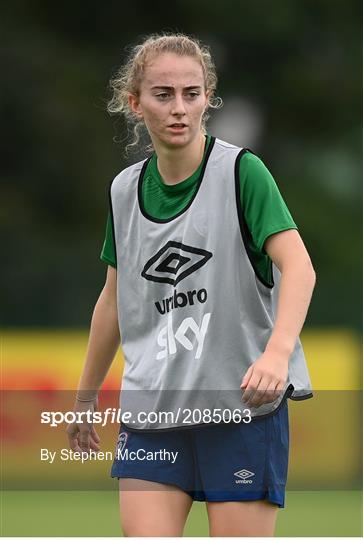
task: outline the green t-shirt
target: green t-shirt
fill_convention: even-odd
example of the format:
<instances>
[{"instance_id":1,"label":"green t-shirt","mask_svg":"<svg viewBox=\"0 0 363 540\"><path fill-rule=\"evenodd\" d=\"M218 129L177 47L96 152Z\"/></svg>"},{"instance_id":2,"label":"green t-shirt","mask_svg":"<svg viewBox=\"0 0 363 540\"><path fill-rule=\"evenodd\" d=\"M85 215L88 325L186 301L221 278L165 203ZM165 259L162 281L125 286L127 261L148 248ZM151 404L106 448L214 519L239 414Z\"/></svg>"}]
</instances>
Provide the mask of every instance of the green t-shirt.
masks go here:
<instances>
[{"instance_id":1,"label":"green t-shirt","mask_svg":"<svg viewBox=\"0 0 363 540\"><path fill-rule=\"evenodd\" d=\"M250 252L253 256L256 268L266 282L272 283L271 268L271 260L264 248L264 244L269 235L285 230L297 228L273 178L261 159L247 151L240 160L240 188L241 206L243 210L245 221L251 234L249 242ZM188 178L174 185L166 185L163 181L157 167L157 155L153 155L146 169L142 185L142 199L146 212L153 217L160 219L166 219L174 216L185 208L193 196L198 184L198 178L202 168L211 137L207 136L203 159L197 170ZM111 218L109 211L106 227L106 234L100 258L109 265L117 267L115 246Z\"/></svg>"}]
</instances>

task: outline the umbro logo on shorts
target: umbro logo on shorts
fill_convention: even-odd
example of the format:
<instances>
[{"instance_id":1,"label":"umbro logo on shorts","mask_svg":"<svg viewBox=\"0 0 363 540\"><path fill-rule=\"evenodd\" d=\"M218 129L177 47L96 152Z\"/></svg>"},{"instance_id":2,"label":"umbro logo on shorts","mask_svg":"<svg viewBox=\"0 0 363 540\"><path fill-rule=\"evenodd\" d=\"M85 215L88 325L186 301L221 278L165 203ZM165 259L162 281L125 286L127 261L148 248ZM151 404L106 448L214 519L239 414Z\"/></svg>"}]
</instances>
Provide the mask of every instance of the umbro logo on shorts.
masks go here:
<instances>
[{"instance_id":1,"label":"umbro logo on shorts","mask_svg":"<svg viewBox=\"0 0 363 540\"><path fill-rule=\"evenodd\" d=\"M167 283L175 286L186 277L200 268L212 257L212 253L205 250L174 241L168 241L158 252L147 261L140 275L148 280L163 283Z\"/></svg>"},{"instance_id":2,"label":"umbro logo on shorts","mask_svg":"<svg viewBox=\"0 0 363 540\"><path fill-rule=\"evenodd\" d=\"M248 479L255 475L256 474L252 472L247 470L248 469L242 469L234 473L234 476L236 476L240 479L239 480L235 480L236 483L251 484L252 484L253 480Z\"/></svg>"}]
</instances>

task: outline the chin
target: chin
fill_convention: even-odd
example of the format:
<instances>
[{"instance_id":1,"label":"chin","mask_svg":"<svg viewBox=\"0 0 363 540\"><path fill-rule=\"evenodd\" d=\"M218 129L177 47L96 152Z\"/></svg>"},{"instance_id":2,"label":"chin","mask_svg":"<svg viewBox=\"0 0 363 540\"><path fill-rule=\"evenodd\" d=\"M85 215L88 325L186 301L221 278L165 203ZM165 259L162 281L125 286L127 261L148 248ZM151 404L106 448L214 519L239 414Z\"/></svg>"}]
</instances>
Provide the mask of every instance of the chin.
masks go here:
<instances>
[{"instance_id":1,"label":"chin","mask_svg":"<svg viewBox=\"0 0 363 540\"><path fill-rule=\"evenodd\" d=\"M191 140L190 137L182 136L172 136L174 137L169 137L168 139L163 141L163 142L171 147L174 147L185 146L192 141Z\"/></svg>"}]
</instances>

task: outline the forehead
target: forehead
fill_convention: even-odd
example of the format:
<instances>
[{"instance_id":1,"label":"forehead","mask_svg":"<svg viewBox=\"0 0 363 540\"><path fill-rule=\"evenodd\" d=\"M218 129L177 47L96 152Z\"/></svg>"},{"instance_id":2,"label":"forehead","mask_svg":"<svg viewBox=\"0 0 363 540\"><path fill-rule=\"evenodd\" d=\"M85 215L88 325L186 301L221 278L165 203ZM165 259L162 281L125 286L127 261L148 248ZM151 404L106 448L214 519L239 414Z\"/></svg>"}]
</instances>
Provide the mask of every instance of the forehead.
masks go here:
<instances>
[{"instance_id":1,"label":"forehead","mask_svg":"<svg viewBox=\"0 0 363 540\"><path fill-rule=\"evenodd\" d=\"M146 62L142 84L150 87L155 85L162 86L174 86L181 85L185 86L204 85L204 78L202 66L196 58L189 56L181 56L170 53L163 53L153 58Z\"/></svg>"}]
</instances>

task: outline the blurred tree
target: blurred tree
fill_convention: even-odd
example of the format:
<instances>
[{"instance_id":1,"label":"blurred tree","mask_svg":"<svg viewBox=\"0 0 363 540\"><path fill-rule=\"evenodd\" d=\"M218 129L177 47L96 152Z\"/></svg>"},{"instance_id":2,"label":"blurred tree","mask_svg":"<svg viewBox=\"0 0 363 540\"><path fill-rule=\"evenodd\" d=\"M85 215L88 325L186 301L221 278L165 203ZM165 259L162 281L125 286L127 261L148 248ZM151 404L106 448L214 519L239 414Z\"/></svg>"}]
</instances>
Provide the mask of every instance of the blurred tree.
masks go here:
<instances>
[{"instance_id":1,"label":"blurred tree","mask_svg":"<svg viewBox=\"0 0 363 540\"><path fill-rule=\"evenodd\" d=\"M107 86L111 74L125 58L125 47L136 42L143 35L164 30L191 33L212 46L220 78L218 93L228 102L237 96L252 104L263 117L263 130L254 150L260 155L274 175L298 225L315 265L318 281L308 320L311 325L344 325L361 328L360 286L361 264L361 134L362 4L359 0L274 0L238 1L176 0L168 7L161 1L128 3L116 2L61 2L14 0L0 5L3 42L1 98L2 127L1 230L6 252L2 266L2 283L7 284L3 296L3 322L4 326L88 325L93 305L102 287L106 268L99 259L108 207L107 192L109 182L125 165L122 144L113 144L113 137L125 138L126 132L123 121L109 118L106 112Z\"/></svg>"}]
</instances>

